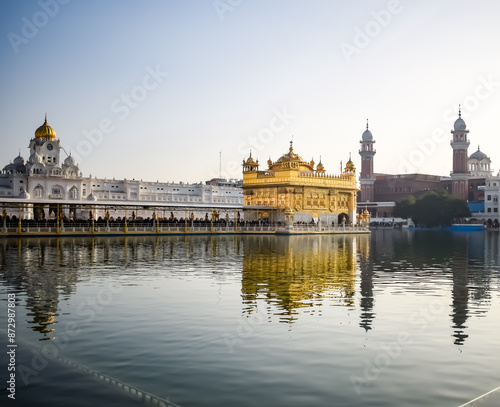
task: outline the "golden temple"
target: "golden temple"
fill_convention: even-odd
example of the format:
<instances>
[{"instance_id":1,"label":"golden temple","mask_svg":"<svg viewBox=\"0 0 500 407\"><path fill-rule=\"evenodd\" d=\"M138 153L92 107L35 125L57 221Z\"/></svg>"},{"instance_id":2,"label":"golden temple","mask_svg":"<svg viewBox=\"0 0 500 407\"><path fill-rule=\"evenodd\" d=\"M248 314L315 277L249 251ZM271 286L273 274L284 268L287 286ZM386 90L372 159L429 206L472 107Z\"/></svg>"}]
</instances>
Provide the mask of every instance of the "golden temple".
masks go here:
<instances>
[{"instance_id":1,"label":"golden temple","mask_svg":"<svg viewBox=\"0 0 500 407\"><path fill-rule=\"evenodd\" d=\"M341 174L337 175L328 175L321 161L315 166L315 161L306 162L293 149L293 142L290 142L290 150L276 161L268 160L268 168L264 171L259 171L259 162L253 159L251 153L247 160L243 160L243 187L245 219L251 221L257 221L295 223L320 223L324 225L331 225L348 224L356 220L356 196L358 189L356 183L356 169L350 158Z\"/></svg>"}]
</instances>

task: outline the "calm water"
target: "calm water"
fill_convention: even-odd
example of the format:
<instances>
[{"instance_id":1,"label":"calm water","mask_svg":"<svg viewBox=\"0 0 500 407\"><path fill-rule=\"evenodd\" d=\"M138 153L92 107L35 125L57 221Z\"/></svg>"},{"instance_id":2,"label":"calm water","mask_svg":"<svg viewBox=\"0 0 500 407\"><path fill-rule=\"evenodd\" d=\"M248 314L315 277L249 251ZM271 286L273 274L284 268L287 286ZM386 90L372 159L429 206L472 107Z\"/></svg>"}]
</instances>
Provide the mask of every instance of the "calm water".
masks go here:
<instances>
[{"instance_id":1,"label":"calm water","mask_svg":"<svg viewBox=\"0 0 500 407\"><path fill-rule=\"evenodd\" d=\"M496 233L451 234L432 232L378 231L369 236L263 236L84 238L0 240L0 324L1 344L7 344L7 293L15 293L18 349L17 402L11 405L42 406L124 406L141 405L116 389L94 380L87 374L51 358L56 355L183 406L457 406L500 385L499 353L500 315L500 235ZM1 382L5 383L7 361L2 349ZM8 393L0 391L3 405Z\"/></svg>"}]
</instances>

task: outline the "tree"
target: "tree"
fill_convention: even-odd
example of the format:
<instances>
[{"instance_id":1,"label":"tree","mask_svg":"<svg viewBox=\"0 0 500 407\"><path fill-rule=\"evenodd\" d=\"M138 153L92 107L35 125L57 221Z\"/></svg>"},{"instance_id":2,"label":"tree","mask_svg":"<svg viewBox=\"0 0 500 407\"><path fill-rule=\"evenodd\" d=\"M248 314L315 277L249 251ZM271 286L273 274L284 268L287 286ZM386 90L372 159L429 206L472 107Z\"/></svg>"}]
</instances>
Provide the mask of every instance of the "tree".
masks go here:
<instances>
[{"instance_id":1,"label":"tree","mask_svg":"<svg viewBox=\"0 0 500 407\"><path fill-rule=\"evenodd\" d=\"M412 214L412 211L415 204L416 200L414 196L410 196L408 197L407 197L402 200L395 203L394 215L401 218L406 219L411 218Z\"/></svg>"},{"instance_id":2,"label":"tree","mask_svg":"<svg viewBox=\"0 0 500 407\"><path fill-rule=\"evenodd\" d=\"M396 203L395 211L395 215L399 217L412 218L413 222L418 225L432 227L450 225L454 219L464 217L471 216L466 201L455 198L444 191L436 192L431 191L416 199L412 197L408 198Z\"/></svg>"}]
</instances>

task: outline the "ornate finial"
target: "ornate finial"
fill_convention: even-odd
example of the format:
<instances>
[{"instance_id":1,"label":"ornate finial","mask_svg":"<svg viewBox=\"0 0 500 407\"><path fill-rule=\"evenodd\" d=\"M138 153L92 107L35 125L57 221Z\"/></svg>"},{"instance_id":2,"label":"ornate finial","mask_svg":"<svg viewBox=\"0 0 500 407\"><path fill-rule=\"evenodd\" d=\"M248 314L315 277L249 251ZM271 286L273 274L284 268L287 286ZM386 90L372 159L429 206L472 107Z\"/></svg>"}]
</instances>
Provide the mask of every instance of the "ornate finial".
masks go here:
<instances>
[{"instance_id":1,"label":"ornate finial","mask_svg":"<svg viewBox=\"0 0 500 407\"><path fill-rule=\"evenodd\" d=\"M249 158L253 157L252 156L252 152L250 148L250 153Z\"/></svg>"},{"instance_id":2,"label":"ornate finial","mask_svg":"<svg viewBox=\"0 0 500 407\"><path fill-rule=\"evenodd\" d=\"M293 151L293 134L292 136L292 140L290 142L290 148L289 150L291 154Z\"/></svg>"},{"instance_id":3,"label":"ornate finial","mask_svg":"<svg viewBox=\"0 0 500 407\"><path fill-rule=\"evenodd\" d=\"M459 117L461 117L461 106L459 103Z\"/></svg>"},{"instance_id":4,"label":"ornate finial","mask_svg":"<svg viewBox=\"0 0 500 407\"><path fill-rule=\"evenodd\" d=\"M321 155L320 154L320 164L322 161Z\"/></svg>"},{"instance_id":5,"label":"ornate finial","mask_svg":"<svg viewBox=\"0 0 500 407\"><path fill-rule=\"evenodd\" d=\"M45 113L45 122L43 123L47 124L47 113Z\"/></svg>"},{"instance_id":6,"label":"ornate finial","mask_svg":"<svg viewBox=\"0 0 500 407\"><path fill-rule=\"evenodd\" d=\"M351 152L349 152L349 160L351 160Z\"/></svg>"},{"instance_id":7,"label":"ornate finial","mask_svg":"<svg viewBox=\"0 0 500 407\"><path fill-rule=\"evenodd\" d=\"M478 152L480 149L480 145L478 143Z\"/></svg>"},{"instance_id":8,"label":"ornate finial","mask_svg":"<svg viewBox=\"0 0 500 407\"><path fill-rule=\"evenodd\" d=\"M369 126L368 122L368 118L367 117L366 124L366 128L368 131Z\"/></svg>"}]
</instances>

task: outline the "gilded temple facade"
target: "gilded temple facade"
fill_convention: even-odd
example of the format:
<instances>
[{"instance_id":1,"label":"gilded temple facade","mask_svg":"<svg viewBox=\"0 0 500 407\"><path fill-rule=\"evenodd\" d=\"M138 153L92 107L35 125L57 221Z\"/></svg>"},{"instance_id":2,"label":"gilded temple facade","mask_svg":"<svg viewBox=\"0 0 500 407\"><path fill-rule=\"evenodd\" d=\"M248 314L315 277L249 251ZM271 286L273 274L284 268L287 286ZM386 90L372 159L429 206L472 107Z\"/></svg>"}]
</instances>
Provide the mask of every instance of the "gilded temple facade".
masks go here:
<instances>
[{"instance_id":1,"label":"gilded temple facade","mask_svg":"<svg viewBox=\"0 0 500 407\"><path fill-rule=\"evenodd\" d=\"M340 175L328 175L321 161L315 166L315 161L306 162L293 149L293 142L290 142L290 150L276 161L268 160L268 168L263 171L259 170L259 162L254 160L250 154L249 158L243 161L243 188L245 220L252 221L284 222L291 223L302 222L306 223L319 222L323 225L356 223L356 194L358 190L356 182L355 166L350 158L343 171Z\"/></svg>"}]
</instances>

